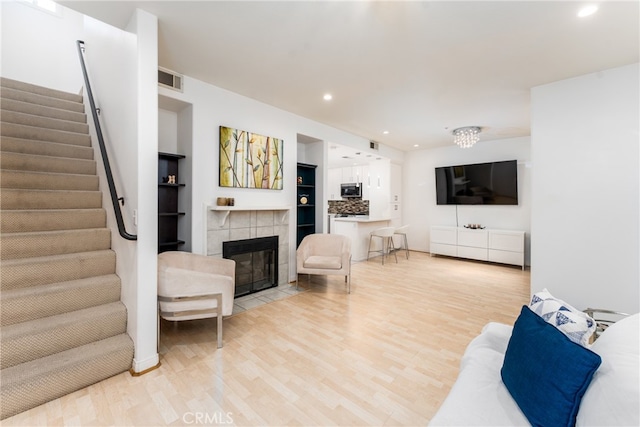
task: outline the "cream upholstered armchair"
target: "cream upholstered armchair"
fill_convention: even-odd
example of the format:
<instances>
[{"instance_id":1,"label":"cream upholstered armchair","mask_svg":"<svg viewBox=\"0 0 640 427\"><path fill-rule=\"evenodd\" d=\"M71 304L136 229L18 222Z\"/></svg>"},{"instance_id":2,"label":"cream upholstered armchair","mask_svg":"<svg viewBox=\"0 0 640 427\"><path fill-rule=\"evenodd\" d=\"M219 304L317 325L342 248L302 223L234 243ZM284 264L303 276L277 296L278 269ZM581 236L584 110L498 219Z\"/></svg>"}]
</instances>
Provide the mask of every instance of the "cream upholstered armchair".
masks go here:
<instances>
[{"instance_id":1,"label":"cream upholstered armchair","mask_svg":"<svg viewBox=\"0 0 640 427\"><path fill-rule=\"evenodd\" d=\"M297 250L297 275L301 274L332 275L344 275L347 286L347 292L350 293L351 271L351 240L345 236L334 234L312 234L304 237ZM298 280L296 280L296 288L298 284Z\"/></svg>"},{"instance_id":2,"label":"cream upholstered armchair","mask_svg":"<svg viewBox=\"0 0 640 427\"><path fill-rule=\"evenodd\" d=\"M171 321L190 320L217 317L217 347L222 348L222 318L232 314L234 301L235 285L235 261L229 259L217 258L185 252L169 251L158 254L158 293L159 317Z\"/></svg>"}]
</instances>

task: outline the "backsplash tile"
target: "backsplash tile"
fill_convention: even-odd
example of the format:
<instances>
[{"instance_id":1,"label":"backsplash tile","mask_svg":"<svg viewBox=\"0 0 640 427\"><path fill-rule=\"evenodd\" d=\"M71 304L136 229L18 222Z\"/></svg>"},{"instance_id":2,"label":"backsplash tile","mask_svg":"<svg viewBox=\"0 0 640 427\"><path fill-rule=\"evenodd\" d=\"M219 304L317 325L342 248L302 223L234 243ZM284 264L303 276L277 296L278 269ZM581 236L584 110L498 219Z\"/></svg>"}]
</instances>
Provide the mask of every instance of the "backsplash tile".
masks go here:
<instances>
[{"instance_id":1,"label":"backsplash tile","mask_svg":"<svg viewBox=\"0 0 640 427\"><path fill-rule=\"evenodd\" d=\"M328 212L330 214L358 214L369 215L369 200L358 199L356 198L350 198L352 199L340 200L329 200L328 203L329 203Z\"/></svg>"}]
</instances>

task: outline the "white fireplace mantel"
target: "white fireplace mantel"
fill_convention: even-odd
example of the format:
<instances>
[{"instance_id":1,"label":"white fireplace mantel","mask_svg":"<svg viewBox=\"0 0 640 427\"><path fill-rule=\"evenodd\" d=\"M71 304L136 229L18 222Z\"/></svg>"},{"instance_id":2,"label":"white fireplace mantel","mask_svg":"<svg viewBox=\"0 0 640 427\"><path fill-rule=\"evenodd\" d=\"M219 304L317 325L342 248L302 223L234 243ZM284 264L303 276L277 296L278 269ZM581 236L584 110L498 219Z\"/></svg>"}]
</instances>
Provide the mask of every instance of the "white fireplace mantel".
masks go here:
<instances>
[{"instance_id":1,"label":"white fireplace mantel","mask_svg":"<svg viewBox=\"0 0 640 427\"><path fill-rule=\"evenodd\" d=\"M291 206L229 206L207 205L206 210L214 211L216 215L215 215L220 227L224 226L225 223L231 211L284 211L284 216L291 210Z\"/></svg>"},{"instance_id":2,"label":"white fireplace mantel","mask_svg":"<svg viewBox=\"0 0 640 427\"><path fill-rule=\"evenodd\" d=\"M209 209L215 211L245 211L268 210L277 211L284 210L290 210L292 206L225 206L209 205Z\"/></svg>"}]
</instances>

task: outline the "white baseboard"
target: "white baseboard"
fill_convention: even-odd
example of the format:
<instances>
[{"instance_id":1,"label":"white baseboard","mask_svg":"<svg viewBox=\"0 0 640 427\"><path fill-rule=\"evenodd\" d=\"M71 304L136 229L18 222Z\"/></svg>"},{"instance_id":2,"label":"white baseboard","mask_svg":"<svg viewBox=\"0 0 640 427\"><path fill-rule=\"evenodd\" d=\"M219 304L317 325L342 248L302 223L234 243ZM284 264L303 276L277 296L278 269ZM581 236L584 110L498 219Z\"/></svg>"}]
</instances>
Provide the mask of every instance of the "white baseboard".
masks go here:
<instances>
[{"instance_id":1,"label":"white baseboard","mask_svg":"<svg viewBox=\"0 0 640 427\"><path fill-rule=\"evenodd\" d=\"M159 364L159 354L155 352L155 354L148 358L143 360L139 360L133 359L132 367L132 371L136 373L140 373L155 367Z\"/></svg>"}]
</instances>

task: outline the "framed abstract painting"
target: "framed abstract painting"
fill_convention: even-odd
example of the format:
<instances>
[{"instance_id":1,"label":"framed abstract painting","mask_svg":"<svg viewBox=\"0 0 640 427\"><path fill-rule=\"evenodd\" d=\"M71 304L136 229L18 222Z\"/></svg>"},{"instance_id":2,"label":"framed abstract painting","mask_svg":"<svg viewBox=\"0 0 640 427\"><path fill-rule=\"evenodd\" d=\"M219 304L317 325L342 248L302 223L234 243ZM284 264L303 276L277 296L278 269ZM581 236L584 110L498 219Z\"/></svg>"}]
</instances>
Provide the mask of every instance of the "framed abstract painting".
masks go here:
<instances>
[{"instance_id":1,"label":"framed abstract painting","mask_svg":"<svg viewBox=\"0 0 640 427\"><path fill-rule=\"evenodd\" d=\"M219 184L222 187L251 188L281 190L283 186L283 140L276 138L227 127L220 125L220 139Z\"/></svg>"}]
</instances>

